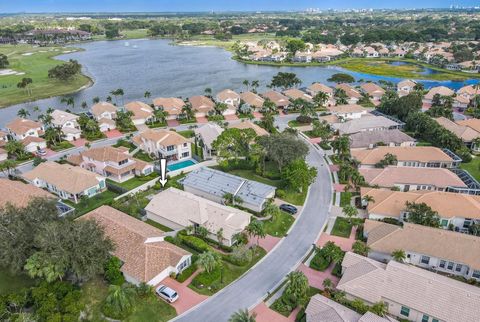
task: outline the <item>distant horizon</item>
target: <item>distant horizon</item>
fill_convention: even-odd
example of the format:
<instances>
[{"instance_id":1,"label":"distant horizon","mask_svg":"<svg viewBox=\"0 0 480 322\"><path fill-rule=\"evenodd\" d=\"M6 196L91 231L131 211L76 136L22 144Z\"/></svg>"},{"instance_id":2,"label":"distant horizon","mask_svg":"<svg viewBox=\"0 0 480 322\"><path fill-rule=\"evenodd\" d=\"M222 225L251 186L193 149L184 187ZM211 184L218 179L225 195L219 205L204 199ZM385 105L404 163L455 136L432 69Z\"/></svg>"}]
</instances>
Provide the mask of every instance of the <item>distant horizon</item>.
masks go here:
<instances>
[{"instance_id":1,"label":"distant horizon","mask_svg":"<svg viewBox=\"0 0 480 322\"><path fill-rule=\"evenodd\" d=\"M356 1L350 0L343 1L329 0L322 1L304 0L291 1L287 0L245 0L241 2L236 2L212 0L197 1L193 0L172 1L164 0L139 0L135 1L129 0L18 0L14 2L5 3L6 1L0 1L0 14L64 14L68 13L75 14L83 13L87 14L98 13L189 13L228 12L301 12L311 8L325 11L330 10L360 10L364 9L385 10L410 10L449 9L451 5L471 8L480 6L480 2L469 0L456 1L446 0L426 0L422 1L408 0L391 0L387 5L381 2L368 0L360 0Z\"/></svg>"}]
</instances>

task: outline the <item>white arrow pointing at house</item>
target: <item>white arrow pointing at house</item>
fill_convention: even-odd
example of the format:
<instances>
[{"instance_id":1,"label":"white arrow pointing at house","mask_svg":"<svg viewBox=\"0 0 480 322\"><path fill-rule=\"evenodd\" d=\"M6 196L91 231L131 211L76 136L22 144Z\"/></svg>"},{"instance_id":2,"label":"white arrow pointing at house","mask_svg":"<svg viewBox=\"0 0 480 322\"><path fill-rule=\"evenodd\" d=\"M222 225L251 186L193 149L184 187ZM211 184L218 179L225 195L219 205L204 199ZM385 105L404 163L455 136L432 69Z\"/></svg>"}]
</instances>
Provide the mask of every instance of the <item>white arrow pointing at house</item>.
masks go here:
<instances>
[{"instance_id":1,"label":"white arrow pointing at house","mask_svg":"<svg viewBox=\"0 0 480 322\"><path fill-rule=\"evenodd\" d=\"M161 175L161 177L159 181L162 185L163 188L167 182L166 170L166 166L167 162L165 158L164 160L163 157L160 161Z\"/></svg>"}]
</instances>

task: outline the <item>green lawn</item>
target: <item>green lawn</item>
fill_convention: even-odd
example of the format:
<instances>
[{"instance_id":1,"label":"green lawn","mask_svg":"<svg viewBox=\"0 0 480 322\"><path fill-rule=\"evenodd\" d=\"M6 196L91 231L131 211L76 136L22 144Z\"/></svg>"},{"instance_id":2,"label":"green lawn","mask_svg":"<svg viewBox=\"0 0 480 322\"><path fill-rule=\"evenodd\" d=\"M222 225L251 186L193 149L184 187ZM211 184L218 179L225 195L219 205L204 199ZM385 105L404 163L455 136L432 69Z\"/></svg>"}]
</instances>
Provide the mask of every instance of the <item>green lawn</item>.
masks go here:
<instances>
[{"instance_id":1,"label":"green lawn","mask_svg":"<svg viewBox=\"0 0 480 322\"><path fill-rule=\"evenodd\" d=\"M54 151L59 151L71 148L75 147L74 146L74 145L67 141L63 141L54 145L49 146L50 149Z\"/></svg>"},{"instance_id":2,"label":"green lawn","mask_svg":"<svg viewBox=\"0 0 480 322\"><path fill-rule=\"evenodd\" d=\"M70 47L34 47L30 45L2 45L0 48L0 53L7 55L10 64L8 68L24 75L9 75L0 77L0 107L4 107L10 105L28 101L32 101L44 98L72 93L82 87L87 85L92 82L89 78L83 75L79 75L68 81L61 81L48 78L48 70L64 62L55 59L54 57L69 51L76 51L77 49ZM30 87L31 91L30 96L24 89L17 88L17 84L25 77L31 78L33 82Z\"/></svg>"},{"instance_id":3,"label":"green lawn","mask_svg":"<svg viewBox=\"0 0 480 322\"><path fill-rule=\"evenodd\" d=\"M473 157L471 162L466 163L462 163L460 164L460 168L465 170L467 171L475 178L480 182L480 157L476 156L478 157Z\"/></svg>"},{"instance_id":4,"label":"green lawn","mask_svg":"<svg viewBox=\"0 0 480 322\"><path fill-rule=\"evenodd\" d=\"M121 38L116 38L115 40L123 39L125 40L130 39L134 39L147 38L148 36L148 29L135 29L131 30L120 30ZM96 35L92 36L93 40L107 40L104 34L100 35Z\"/></svg>"},{"instance_id":5,"label":"green lawn","mask_svg":"<svg viewBox=\"0 0 480 322\"><path fill-rule=\"evenodd\" d=\"M146 125L150 128L155 128L166 127L167 125L167 123L165 121L161 122L160 121L156 121L156 122L149 123Z\"/></svg>"},{"instance_id":6,"label":"green lawn","mask_svg":"<svg viewBox=\"0 0 480 322\"><path fill-rule=\"evenodd\" d=\"M27 288L35 284L35 280L31 279L25 274L14 274L10 273L7 269L0 268L0 295L8 294L19 290L23 288Z\"/></svg>"},{"instance_id":7,"label":"green lawn","mask_svg":"<svg viewBox=\"0 0 480 322\"><path fill-rule=\"evenodd\" d=\"M134 154L134 157L138 159L142 160L146 162L152 162L154 161L147 153L142 150L139 150L138 152Z\"/></svg>"},{"instance_id":8,"label":"green lawn","mask_svg":"<svg viewBox=\"0 0 480 322\"><path fill-rule=\"evenodd\" d=\"M132 314L123 321L132 322L156 321L160 322L172 320L177 315L175 308L165 302L165 301L153 295L145 299L138 300L134 307Z\"/></svg>"},{"instance_id":9,"label":"green lawn","mask_svg":"<svg viewBox=\"0 0 480 322\"><path fill-rule=\"evenodd\" d=\"M303 123L296 121L298 120L293 120L288 122L288 126L293 127L307 126L311 124L309 123Z\"/></svg>"},{"instance_id":10,"label":"green lawn","mask_svg":"<svg viewBox=\"0 0 480 322\"><path fill-rule=\"evenodd\" d=\"M181 135L186 138L192 138L196 135L195 134L194 130L185 130L183 131L178 131L177 133Z\"/></svg>"},{"instance_id":11,"label":"green lawn","mask_svg":"<svg viewBox=\"0 0 480 322\"><path fill-rule=\"evenodd\" d=\"M343 207L347 205L350 205L350 202L352 197L352 193L350 192L341 192L340 207Z\"/></svg>"},{"instance_id":12,"label":"green lawn","mask_svg":"<svg viewBox=\"0 0 480 322\"><path fill-rule=\"evenodd\" d=\"M129 153L130 152L136 149L136 147L133 143L128 141L124 139L121 139L117 141L117 143L112 147L125 147L129 149Z\"/></svg>"},{"instance_id":13,"label":"green lawn","mask_svg":"<svg viewBox=\"0 0 480 322\"><path fill-rule=\"evenodd\" d=\"M150 219L147 219L145 222L148 224L157 228L164 232L169 232L174 230L170 228L154 221Z\"/></svg>"},{"instance_id":14,"label":"green lawn","mask_svg":"<svg viewBox=\"0 0 480 322\"><path fill-rule=\"evenodd\" d=\"M103 192L90 198L85 199L81 200L78 204L74 204L73 202L69 201L64 202L72 206L76 209L75 213L75 217L78 217L99 207L109 202L113 201L114 198L118 196L118 194L111 191L107 190Z\"/></svg>"},{"instance_id":15,"label":"green lawn","mask_svg":"<svg viewBox=\"0 0 480 322\"><path fill-rule=\"evenodd\" d=\"M271 220L264 221L264 227L267 234L277 237L281 237L285 236L287 232L293 223L295 219L293 216L285 212L281 211L278 215L274 216Z\"/></svg>"},{"instance_id":16,"label":"green lawn","mask_svg":"<svg viewBox=\"0 0 480 322\"><path fill-rule=\"evenodd\" d=\"M224 269L223 278L223 283L221 283L220 276L218 269L211 272L209 277L207 273L203 272L199 274L193 279L191 284L188 287L200 294L211 296L223 288L231 283L242 275L263 257L266 255L266 251L259 247L256 252L256 254L253 259L247 265L241 266L237 266L229 263L223 260ZM202 277L206 277L210 280L210 284L200 288L194 286L195 281L202 278Z\"/></svg>"},{"instance_id":17,"label":"green lawn","mask_svg":"<svg viewBox=\"0 0 480 322\"><path fill-rule=\"evenodd\" d=\"M139 177L134 177L128 180L121 183L116 182L112 180L108 179L106 179L114 185L115 185L119 186L128 190L131 190L146 183L151 180L158 177L158 173L154 172L153 173L147 176Z\"/></svg>"},{"instance_id":18,"label":"green lawn","mask_svg":"<svg viewBox=\"0 0 480 322\"><path fill-rule=\"evenodd\" d=\"M346 218L341 217L337 217L334 225L332 229L331 234L336 236L348 238L350 235L352 228L352 224L350 224Z\"/></svg>"}]
</instances>

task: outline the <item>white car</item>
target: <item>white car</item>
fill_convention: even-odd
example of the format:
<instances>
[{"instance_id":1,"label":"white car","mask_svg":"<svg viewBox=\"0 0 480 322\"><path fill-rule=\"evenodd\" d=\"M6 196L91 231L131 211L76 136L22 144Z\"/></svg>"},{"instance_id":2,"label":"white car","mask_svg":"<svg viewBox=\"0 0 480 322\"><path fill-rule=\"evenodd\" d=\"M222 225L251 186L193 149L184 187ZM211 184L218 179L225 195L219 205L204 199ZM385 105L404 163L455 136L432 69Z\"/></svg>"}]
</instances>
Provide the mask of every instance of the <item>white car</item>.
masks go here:
<instances>
[{"instance_id":1,"label":"white car","mask_svg":"<svg viewBox=\"0 0 480 322\"><path fill-rule=\"evenodd\" d=\"M179 296L176 291L164 285L158 285L160 286L156 289L156 293L162 298L170 303L172 303L178 300Z\"/></svg>"}]
</instances>

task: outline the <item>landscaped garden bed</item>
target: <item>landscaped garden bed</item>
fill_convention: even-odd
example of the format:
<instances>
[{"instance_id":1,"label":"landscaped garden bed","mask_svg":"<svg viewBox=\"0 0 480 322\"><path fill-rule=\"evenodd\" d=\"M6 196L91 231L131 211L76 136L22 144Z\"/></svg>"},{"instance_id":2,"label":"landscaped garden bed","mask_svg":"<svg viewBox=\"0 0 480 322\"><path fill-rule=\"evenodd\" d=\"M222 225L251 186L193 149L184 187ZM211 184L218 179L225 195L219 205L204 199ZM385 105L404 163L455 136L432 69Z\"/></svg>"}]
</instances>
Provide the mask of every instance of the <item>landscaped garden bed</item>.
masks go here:
<instances>
[{"instance_id":1,"label":"landscaped garden bed","mask_svg":"<svg viewBox=\"0 0 480 322\"><path fill-rule=\"evenodd\" d=\"M353 225L348 220L348 219L341 217L337 217L335 221L334 225L332 229L331 234L337 236L347 238L350 236Z\"/></svg>"}]
</instances>

